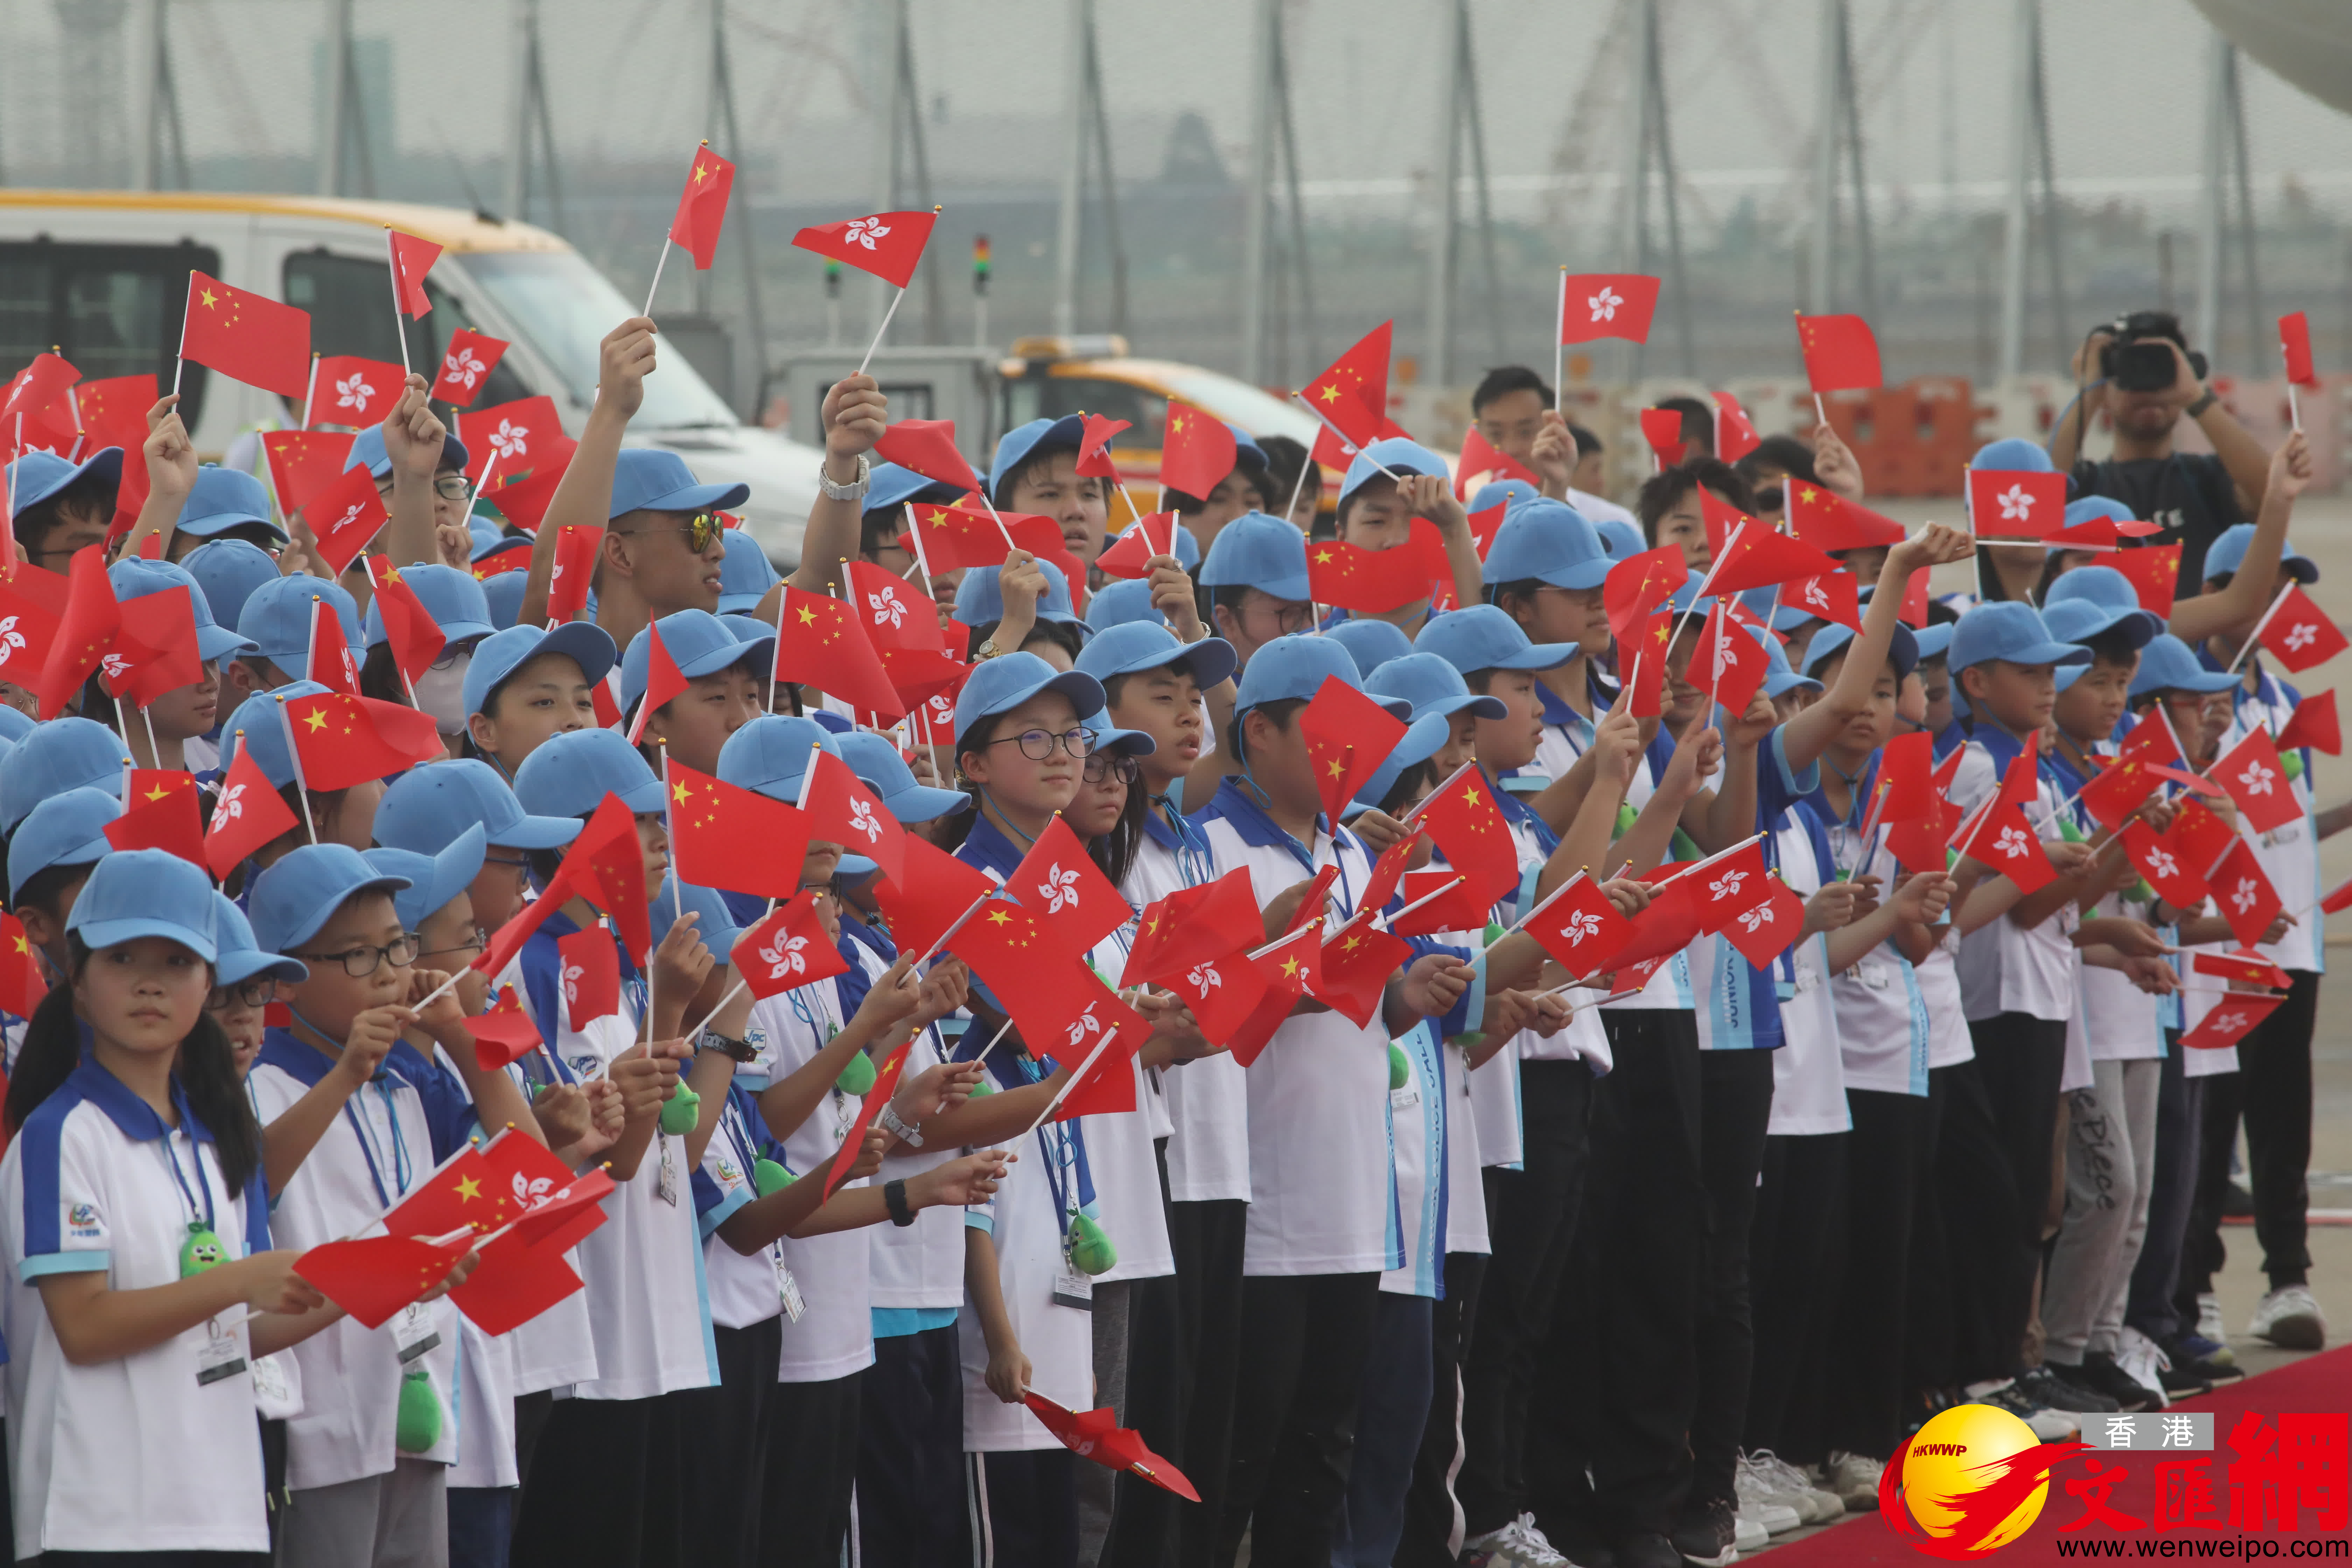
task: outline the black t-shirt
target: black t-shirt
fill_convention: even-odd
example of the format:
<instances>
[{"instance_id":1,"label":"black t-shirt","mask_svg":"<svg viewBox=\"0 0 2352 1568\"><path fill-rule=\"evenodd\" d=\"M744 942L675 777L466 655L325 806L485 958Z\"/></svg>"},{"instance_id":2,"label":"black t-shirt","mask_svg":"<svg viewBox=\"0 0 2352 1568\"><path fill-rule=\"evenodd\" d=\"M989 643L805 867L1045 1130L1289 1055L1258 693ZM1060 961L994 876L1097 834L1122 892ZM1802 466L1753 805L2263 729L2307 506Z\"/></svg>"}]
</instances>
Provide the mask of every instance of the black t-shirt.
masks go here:
<instances>
[{"instance_id":1,"label":"black t-shirt","mask_svg":"<svg viewBox=\"0 0 2352 1568\"><path fill-rule=\"evenodd\" d=\"M2202 584L2202 557L2209 545L2226 529L2244 521L2233 484L2218 455L2176 453L2165 458L2076 463L2070 474L2075 495L2101 495L2128 505L2135 519L2158 523L2162 531L2139 542L2145 544L2181 543L2183 547L2179 579L2183 593L2195 594Z\"/></svg>"}]
</instances>

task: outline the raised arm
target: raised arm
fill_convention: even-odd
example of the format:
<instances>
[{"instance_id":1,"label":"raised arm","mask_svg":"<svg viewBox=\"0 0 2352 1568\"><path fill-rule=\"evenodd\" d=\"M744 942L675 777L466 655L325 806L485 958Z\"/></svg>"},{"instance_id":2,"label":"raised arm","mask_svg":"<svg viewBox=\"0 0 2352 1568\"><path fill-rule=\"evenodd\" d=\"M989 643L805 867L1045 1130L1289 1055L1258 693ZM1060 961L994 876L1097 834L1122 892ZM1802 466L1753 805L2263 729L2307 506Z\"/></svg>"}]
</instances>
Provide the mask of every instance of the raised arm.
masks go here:
<instances>
[{"instance_id":1,"label":"raised arm","mask_svg":"<svg viewBox=\"0 0 2352 1568\"><path fill-rule=\"evenodd\" d=\"M2244 558L2229 584L2219 592L2177 599L2167 629L2194 647L2220 631L2252 623L2268 605L2275 590L2294 503L2311 480L2313 466L2306 435L2295 431L2271 458L2268 466L2268 481Z\"/></svg>"},{"instance_id":2,"label":"raised arm","mask_svg":"<svg viewBox=\"0 0 2352 1568\"><path fill-rule=\"evenodd\" d=\"M820 493L812 505L804 529L799 561L791 575L767 593L755 612L761 620L773 625L780 609L783 584L811 592L827 593L840 578L842 560L857 556L864 498L832 500ZM822 407L825 448L824 469L827 479L839 487L856 483L861 456L867 454L887 427L887 404L872 375L858 374L845 378L829 389Z\"/></svg>"},{"instance_id":3,"label":"raised arm","mask_svg":"<svg viewBox=\"0 0 2352 1568\"><path fill-rule=\"evenodd\" d=\"M628 422L642 404L644 378L656 369L656 325L650 318L640 316L623 321L600 343L599 388L580 441L549 505L534 543L527 584L519 612L518 625L541 625L545 620L561 529L566 525L606 527L616 461Z\"/></svg>"},{"instance_id":4,"label":"raised arm","mask_svg":"<svg viewBox=\"0 0 2352 1568\"><path fill-rule=\"evenodd\" d=\"M1974 552L1974 541L1967 531L1945 524L1932 524L1891 548L1864 617L1862 630L1849 646L1835 684L1819 700L1787 721L1783 729L1783 745L1791 771L1801 773L1813 763L1846 724L1867 710L1900 618L1902 604L1914 574L1969 558Z\"/></svg>"}]
</instances>

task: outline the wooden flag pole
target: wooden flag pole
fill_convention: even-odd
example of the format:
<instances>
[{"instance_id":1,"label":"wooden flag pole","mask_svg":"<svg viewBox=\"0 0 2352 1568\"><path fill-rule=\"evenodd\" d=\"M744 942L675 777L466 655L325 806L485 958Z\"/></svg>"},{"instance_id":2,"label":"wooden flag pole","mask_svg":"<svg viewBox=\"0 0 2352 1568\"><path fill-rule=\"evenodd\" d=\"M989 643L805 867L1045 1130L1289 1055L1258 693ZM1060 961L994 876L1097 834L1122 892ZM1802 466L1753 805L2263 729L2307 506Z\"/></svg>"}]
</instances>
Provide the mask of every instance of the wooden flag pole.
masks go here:
<instances>
[{"instance_id":1,"label":"wooden flag pole","mask_svg":"<svg viewBox=\"0 0 2352 1568\"><path fill-rule=\"evenodd\" d=\"M404 289L404 272L400 261L394 231L388 224L384 229L394 291L395 332L400 343L404 377L413 374L405 331Z\"/></svg>"}]
</instances>

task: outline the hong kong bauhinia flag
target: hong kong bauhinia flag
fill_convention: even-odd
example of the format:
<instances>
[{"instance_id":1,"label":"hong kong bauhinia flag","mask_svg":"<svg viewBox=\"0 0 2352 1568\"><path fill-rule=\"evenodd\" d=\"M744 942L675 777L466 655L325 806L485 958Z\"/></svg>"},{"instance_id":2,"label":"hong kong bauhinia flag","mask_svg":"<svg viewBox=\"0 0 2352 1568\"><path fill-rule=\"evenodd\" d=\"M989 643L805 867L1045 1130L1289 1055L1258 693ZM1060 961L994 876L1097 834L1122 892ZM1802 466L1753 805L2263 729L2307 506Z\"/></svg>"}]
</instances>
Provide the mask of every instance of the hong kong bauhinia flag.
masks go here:
<instances>
[{"instance_id":1,"label":"hong kong bauhinia flag","mask_svg":"<svg viewBox=\"0 0 2352 1568\"><path fill-rule=\"evenodd\" d=\"M1660 288L1660 279L1642 275L1623 274L1562 275L1559 318L1559 342L1564 344L1613 339L1646 343Z\"/></svg>"}]
</instances>

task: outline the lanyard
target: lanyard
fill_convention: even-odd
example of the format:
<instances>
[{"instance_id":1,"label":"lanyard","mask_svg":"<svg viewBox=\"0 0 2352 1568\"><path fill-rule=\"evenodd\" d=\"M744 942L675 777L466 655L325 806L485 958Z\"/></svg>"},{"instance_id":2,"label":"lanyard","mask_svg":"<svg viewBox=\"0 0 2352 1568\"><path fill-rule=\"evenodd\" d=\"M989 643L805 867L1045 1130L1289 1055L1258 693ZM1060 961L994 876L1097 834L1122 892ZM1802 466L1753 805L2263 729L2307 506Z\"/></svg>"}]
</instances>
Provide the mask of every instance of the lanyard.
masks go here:
<instances>
[{"instance_id":1,"label":"lanyard","mask_svg":"<svg viewBox=\"0 0 2352 1568\"><path fill-rule=\"evenodd\" d=\"M372 1121L364 1112L365 1089L342 1108L357 1136L373 1184L384 1208L391 1208L394 1197L404 1195L409 1187L411 1172L392 1083L398 1080L387 1075L373 1080L385 1109L391 1133L391 1166L394 1177L394 1189L387 1193L383 1175L383 1162L379 1159Z\"/></svg>"},{"instance_id":2,"label":"lanyard","mask_svg":"<svg viewBox=\"0 0 2352 1568\"><path fill-rule=\"evenodd\" d=\"M198 1210L200 1191L204 1230L213 1230L215 1217L214 1202L203 1164L201 1151L193 1136L189 1137L195 1167L196 1189L192 1190L178 1162L172 1130L165 1128L160 1140L162 1152L185 1203L193 1229Z\"/></svg>"},{"instance_id":3,"label":"lanyard","mask_svg":"<svg viewBox=\"0 0 2352 1568\"><path fill-rule=\"evenodd\" d=\"M1204 835L1178 810L1169 795L1153 796L1153 804L1165 811L1165 825L1178 840L1175 855L1180 877L1186 887L1201 886L1214 879L1213 868Z\"/></svg>"}]
</instances>

